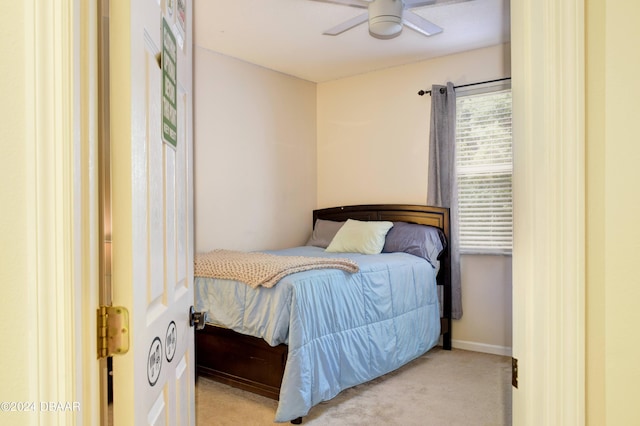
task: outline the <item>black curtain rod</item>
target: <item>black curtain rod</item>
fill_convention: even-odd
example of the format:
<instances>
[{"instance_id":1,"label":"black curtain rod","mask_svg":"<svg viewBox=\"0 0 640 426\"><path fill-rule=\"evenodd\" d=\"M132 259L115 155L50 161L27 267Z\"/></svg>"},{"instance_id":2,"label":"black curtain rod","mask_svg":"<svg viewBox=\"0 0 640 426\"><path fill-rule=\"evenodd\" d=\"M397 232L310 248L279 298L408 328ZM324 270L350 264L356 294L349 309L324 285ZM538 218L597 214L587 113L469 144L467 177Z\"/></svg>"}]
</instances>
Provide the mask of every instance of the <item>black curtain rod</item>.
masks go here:
<instances>
[{"instance_id":1,"label":"black curtain rod","mask_svg":"<svg viewBox=\"0 0 640 426\"><path fill-rule=\"evenodd\" d=\"M506 78L496 79L492 80L474 83L464 84L465 85L454 86L454 89L459 88L472 86L497 82L509 80L512 78L508 77ZM431 90L423 91L425 90L419 90L418 95L422 96L426 94L432 95L431 94Z\"/></svg>"}]
</instances>

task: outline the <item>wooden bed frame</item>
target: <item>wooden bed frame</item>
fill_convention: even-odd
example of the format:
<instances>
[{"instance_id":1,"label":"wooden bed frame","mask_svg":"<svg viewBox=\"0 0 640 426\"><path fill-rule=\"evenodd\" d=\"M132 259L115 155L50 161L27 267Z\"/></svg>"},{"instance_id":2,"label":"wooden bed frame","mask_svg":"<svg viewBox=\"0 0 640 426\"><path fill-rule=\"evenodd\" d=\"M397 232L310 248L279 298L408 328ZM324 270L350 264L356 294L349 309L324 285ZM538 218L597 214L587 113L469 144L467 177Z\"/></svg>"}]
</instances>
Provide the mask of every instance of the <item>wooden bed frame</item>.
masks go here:
<instances>
[{"instance_id":1,"label":"wooden bed frame","mask_svg":"<svg viewBox=\"0 0 640 426\"><path fill-rule=\"evenodd\" d=\"M287 346L282 344L272 348L262 339L240 334L228 329L210 325L206 325L204 329L196 332L196 362L198 375L205 376L229 385L274 399L279 399L280 387L287 358ZM449 241L449 209L445 208L415 205L359 205L313 210L313 224L319 219L342 221L352 219L369 221L378 220L407 222L440 227ZM440 258L440 268L436 283L443 286L443 316L441 320L441 330L444 349L451 350L451 294L449 249L448 246Z\"/></svg>"}]
</instances>

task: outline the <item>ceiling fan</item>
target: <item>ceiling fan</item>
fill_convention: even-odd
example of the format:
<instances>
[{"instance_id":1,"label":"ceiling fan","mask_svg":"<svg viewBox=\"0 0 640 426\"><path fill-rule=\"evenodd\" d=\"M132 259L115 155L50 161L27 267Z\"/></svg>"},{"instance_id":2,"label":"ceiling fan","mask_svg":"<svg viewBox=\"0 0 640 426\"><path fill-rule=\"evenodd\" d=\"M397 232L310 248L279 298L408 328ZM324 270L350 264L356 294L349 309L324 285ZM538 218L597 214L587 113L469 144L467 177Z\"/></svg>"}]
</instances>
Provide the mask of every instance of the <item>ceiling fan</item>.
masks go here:
<instances>
[{"instance_id":1,"label":"ceiling fan","mask_svg":"<svg viewBox=\"0 0 640 426\"><path fill-rule=\"evenodd\" d=\"M436 4L439 0L313 0L321 2L339 4L359 8L368 9L368 12L355 17L323 32L323 34L335 36L368 21L370 35L380 39L390 39L398 36L402 31L404 25L426 36L431 36L443 32L442 28L416 14L407 9Z\"/></svg>"}]
</instances>

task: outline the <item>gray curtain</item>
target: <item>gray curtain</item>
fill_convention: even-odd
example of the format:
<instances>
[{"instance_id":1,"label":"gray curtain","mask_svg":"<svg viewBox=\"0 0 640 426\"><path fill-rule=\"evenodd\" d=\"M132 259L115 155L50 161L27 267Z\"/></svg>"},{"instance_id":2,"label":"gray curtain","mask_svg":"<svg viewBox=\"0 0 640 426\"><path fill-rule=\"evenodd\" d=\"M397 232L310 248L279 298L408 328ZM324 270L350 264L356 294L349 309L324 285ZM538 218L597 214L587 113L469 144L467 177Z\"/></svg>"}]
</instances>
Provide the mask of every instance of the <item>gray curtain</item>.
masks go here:
<instances>
[{"instance_id":1,"label":"gray curtain","mask_svg":"<svg viewBox=\"0 0 640 426\"><path fill-rule=\"evenodd\" d=\"M455 163L456 96L454 86L450 81L446 86L433 85L431 93L431 111L427 201L428 205L450 208L450 238L452 297L452 319L460 319L462 315L459 241L457 196L457 184Z\"/></svg>"}]
</instances>

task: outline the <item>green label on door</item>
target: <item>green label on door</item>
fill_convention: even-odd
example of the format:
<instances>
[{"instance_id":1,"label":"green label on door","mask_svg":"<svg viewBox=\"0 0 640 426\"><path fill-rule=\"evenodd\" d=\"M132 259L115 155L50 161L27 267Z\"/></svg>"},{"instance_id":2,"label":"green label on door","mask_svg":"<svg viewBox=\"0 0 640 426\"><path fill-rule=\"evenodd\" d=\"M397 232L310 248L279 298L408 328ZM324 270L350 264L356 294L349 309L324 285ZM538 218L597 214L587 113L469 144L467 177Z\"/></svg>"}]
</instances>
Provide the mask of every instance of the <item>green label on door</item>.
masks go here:
<instances>
[{"instance_id":1,"label":"green label on door","mask_svg":"<svg viewBox=\"0 0 640 426\"><path fill-rule=\"evenodd\" d=\"M167 22L163 17L162 33L163 31L162 44L162 73L163 77L162 84L162 129L163 139L175 147L177 146L177 92L176 88L177 74L177 63L176 59L177 55L177 49L176 38Z\"/></svg>"}]
</instances>

